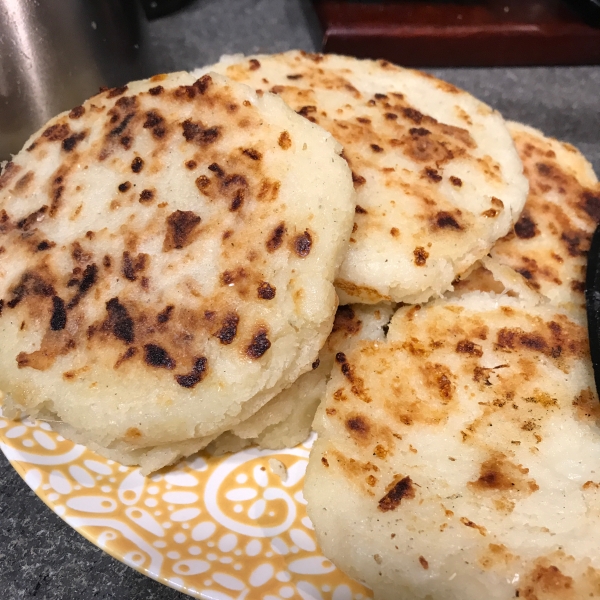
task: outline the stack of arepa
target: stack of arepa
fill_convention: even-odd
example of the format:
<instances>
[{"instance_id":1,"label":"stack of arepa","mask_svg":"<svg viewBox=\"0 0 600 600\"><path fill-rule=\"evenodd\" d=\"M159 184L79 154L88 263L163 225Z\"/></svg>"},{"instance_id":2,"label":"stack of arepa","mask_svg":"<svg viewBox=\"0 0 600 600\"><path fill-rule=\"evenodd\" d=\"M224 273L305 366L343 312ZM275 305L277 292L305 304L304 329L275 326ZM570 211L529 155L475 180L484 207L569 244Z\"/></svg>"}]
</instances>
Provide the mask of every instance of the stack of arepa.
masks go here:
<instances>
[{"instance_id":1,"label":"stack of arepa","mask_svg":"<svg viewBox=\"0 0 600 600\"><path fill-rule=\"evenodd\" d=\"M541 600L600 598L600 412L589 357L583 298L587 249L600 215L600 191L593 170L577 150L520 124L507 124L497 112L449 83L384 62L292 52L277 55L233 56L191 74L177 72L106 91L54 119L32 137L0 174L0 387L5 415L45 418L64 435L124 464L139 465L146 474L208 446L213 453L234 451L251 444L277 449L304 441L312 425L317 432L304 487L309 513L325 555L384 599L467 600L523 598Z\"/></svg>"}]
</instances>

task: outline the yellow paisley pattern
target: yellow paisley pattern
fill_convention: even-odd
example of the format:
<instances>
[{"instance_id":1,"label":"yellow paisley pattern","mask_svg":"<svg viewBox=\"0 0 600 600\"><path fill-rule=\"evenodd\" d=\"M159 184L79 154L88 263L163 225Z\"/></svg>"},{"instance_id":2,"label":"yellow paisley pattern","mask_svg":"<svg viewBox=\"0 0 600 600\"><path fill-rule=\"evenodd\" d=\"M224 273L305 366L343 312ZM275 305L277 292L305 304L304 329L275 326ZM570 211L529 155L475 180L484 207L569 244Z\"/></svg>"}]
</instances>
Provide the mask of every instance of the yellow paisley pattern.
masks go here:
<instances>
[{"instance_id":1,"label":"yellow paisley pattern","mask_svg":"<svg viewBox=\"0 0 600 600\"><path fill-rule=\"evenodd\" d=\"M302 488L311 442L289 449L277 451L248 450L221 457L196 455L145 479L136 468L124 467L64 438L52 431L48 423L25 420L17 423L0 417L0 447L15 469L42 500L64 520L94 544L135 569L189 595L206 600L365 600L372 597L369 590L346 576L322 555L316 543L312 525L306 514Z\"/></svg>"}]
</instances>

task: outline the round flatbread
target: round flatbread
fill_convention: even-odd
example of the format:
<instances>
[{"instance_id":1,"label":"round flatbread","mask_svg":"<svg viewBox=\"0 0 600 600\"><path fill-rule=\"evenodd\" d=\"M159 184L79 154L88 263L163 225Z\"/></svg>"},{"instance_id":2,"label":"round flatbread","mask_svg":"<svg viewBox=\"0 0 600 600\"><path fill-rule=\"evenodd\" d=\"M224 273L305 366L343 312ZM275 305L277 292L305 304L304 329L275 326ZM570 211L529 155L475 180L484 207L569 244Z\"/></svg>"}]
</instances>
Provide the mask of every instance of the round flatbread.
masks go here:
<instances>
[{"instance_id":1,"label":"round flatbread","mask_svg":"<svg viewBox=\"0 0 600 600\"><path fill-rule=\"evenodd\" d=\"M372 587L378 600L403 598L437 600L509 600L517 597L543 600L596 597L600 578L598 539L600 532L600 406L595 391L584 322L546 303L535 304L506 294L472 292L457 298L438 300L421 307L403 307L393 316L386 343L359 342L340 357L313 425L319 436L312 450L304 488L308 511L324 554L351 576Z\"/></svg>"},{"instance_id":2,"label":"round flatbread","mask_svg":"<svg viewBox=\"0 0 600 600\"><path fill-rule=\"evenodd\" d=\"M585 308L584 296L587 256L593 233L600 220L600 186L591 165L579 151L571 145L546 137L539 131L518 123L509 123L509 128L524 166L525 173L529 181L530 191L523 211L512 232L497 242L491 253L497 260L511 267L523 275L533 287L555 304Z\"/></svg>"},{"instance_id":3,"label":"round flatbread","mask_svg":"<svg viewBox=\"0 0 600 600\"><path fill-rule=\"evenodd\" d=\"M5 168L0 179L0 385L9 414L24 413L64 422L77 439L125 456L141 455L137 450L217 435L249 416L310 367L330 331L337 302L332 282L352 227L355 200L350 171L340 155L341 147L328 132L296 115L276 95L259 93L214 73L197 79L186 73L174 73L103 92L73 110L50 121Z\"/></svg>"},{"instance_id":4,"label":"round flatbread","mask_svg":"<svg viewBox=\"0 0 600 600\"><path fill-rule=\"evenodd\" d=\"M502 117L466 92L426 74L397 67L387 62L292 51L284 54L223 57L219 64L208 67L257 89L275 92L300 114L331 132L344 145L344 156L352 169L357 195L356 217L350 247L335 282L341 303L421 302L451 289L453 279L489 251L495 241L509 232L524 204L528 186L522 172L522 166Z\"/></svg>"}]
</instances>

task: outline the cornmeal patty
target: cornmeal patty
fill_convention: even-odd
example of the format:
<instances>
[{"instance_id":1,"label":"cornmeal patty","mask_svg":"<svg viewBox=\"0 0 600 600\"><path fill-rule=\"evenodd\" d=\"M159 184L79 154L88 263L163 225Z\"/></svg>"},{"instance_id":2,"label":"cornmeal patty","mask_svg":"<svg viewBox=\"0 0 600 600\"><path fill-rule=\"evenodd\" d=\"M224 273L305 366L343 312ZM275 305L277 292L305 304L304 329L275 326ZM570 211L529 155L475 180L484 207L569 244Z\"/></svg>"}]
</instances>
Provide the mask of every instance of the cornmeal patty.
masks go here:
<instances>
[{"instance_id":1,"label":"cornmeal patty","mask_svg":"<svg viewBox=\"0 0 600 600\"><path fill-rule=\"evenodd\" d=\"M348 574L373 588L377 600L416 599L441 600L509 600L517 597L544 600L597 597L600 574L598 539L600 532L600 434L600 409L589 356L585 321L537 298L473 291L456 298L436 300L426 305L400 308L391 321L386 342L358 341L336 359L336 366L313 425L319 436L312 450L304 488L309 514L324 554Z\"/></svg>"},{"instance_id":2,"label":"cornmeal patty","mask_svg":"<svg viewBox=\"0 0 600 600\"><path fill-rule=\"evenodd\" d=\"M555 304L583 308L585 304L584 296L587 255L593 233L600 220L600 186L591 165L579 151L571 145L546 137L539 131L519 123L509 123L509 128L524 165L525 173L530 183L530 191L523 211L513 230L496 244L491 253L498 261L513 268L526 278L532 287L547 297Z\"/></svg>"},{"instance_id":3,"label":"cornmeal patty","mask_svg":"<svg viewBox=\"0 0 600 600\"><path fill-rule=\"evenodd\" d=\"M0 385L8 414L24 413L59 422L54 425L80 442L138 464L146 449L173 444L197 447L196 438L213 437L250 415L310 367L330 331L337 304L332 281L352 228L355 200L349 168L340 156L341 148L328 132L300 117L274 95L260 93L216 74L199 77L177 72L101 92L78 107L55 118L31 138L0 175ZM161 463L175 454L162 452Z\"/></svg>"},{"instance_id":4,"label":"cornmeal patty","mask_svg":"<svg viewBox=\"0 0 600 600\"><path fill-rule=\"evenodd\" d=\"M453 280L489 251L495 241L509 232L519 215L527 196L527 184L515 147L502 117L473 96L429 75L383 62L291 51L284 54L224 57L219 64L208 67L257 89L276 93L301 115L331 132L342 143L357 192L357 208L349 249L335 282L341 303L421 302L451 289Z\"/></svg>"}]
</instances>

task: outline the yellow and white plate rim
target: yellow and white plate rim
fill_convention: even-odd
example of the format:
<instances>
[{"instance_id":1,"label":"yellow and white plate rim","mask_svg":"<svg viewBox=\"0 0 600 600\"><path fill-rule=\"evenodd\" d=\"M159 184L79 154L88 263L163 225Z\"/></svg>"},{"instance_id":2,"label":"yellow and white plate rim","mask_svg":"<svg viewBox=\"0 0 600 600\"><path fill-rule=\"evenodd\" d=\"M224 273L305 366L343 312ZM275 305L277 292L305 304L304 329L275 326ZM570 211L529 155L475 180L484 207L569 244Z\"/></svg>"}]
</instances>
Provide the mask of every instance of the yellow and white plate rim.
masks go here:
<instances>
[{"instance_id":1,"label":"yellow and white plate rim","mask_svg":"<svg viewBox=\"0 0 600 600\"><path fill-rule=\"evenodd\" d=\"M205 600L365 600L372 597L369 590L345 575L323 556L317 545L312 525L306 513L302 491L304 475L313 438L294 448L272 451L253 448L220 457L198 454L148 477L142 477L138 468L122 466L62 437L53 431L49 423L32 420L13 421L3 418L0 410L0 448L17 472L38 496L68 524L94 544L119 560L144 574L191 596Z\"/></svg>"}]
</instances>

